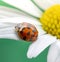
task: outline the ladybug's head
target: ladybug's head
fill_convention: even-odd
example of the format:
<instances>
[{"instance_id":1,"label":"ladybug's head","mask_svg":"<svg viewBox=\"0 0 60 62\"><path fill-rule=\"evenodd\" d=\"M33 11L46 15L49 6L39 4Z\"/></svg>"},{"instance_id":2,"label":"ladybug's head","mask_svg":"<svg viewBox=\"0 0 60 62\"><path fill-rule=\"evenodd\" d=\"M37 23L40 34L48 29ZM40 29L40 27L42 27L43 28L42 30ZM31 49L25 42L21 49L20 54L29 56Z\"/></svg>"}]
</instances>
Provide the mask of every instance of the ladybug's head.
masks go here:
<instances>
[{"instance_id":1,"label":"ladybug's head","mask_svg":"<svg viewBox=\"0 0 60 62\"><path fill-rule=\"evenodd\" d=\"M20 32L23 27L27 27L27 23L25 22L21 23L20 23L15 26L15 28L18 33L19 30Z\"/></svg>"},{"instance_id":2,"label":"ladybug's head","mask_svg":"<svg viewBox=\"0 0 60 62\"><path fill-rule=\"evenodd\" d=\"M22 23L20 23L16 25L15 28L17 32L19 31L22 26Z\"/></svg>"}]
</instances>

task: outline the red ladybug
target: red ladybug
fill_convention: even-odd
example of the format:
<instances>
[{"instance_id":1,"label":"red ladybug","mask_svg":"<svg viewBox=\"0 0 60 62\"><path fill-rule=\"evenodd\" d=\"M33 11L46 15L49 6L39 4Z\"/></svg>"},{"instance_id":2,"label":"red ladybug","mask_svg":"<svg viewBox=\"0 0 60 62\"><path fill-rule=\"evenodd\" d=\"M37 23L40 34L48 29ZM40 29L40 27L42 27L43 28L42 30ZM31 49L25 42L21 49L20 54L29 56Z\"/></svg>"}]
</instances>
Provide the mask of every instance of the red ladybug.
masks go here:
<instances>
[{"instance_id":1,"label":"red ladybug","mask_svg":"<svg viewBox=\"0 0 60 62\"><path fill-rule=\"evenodd\" d=\"M29 41L35 41L36 40L38 36L38 32L35 26L29 23L23 22L24 23L17 24L16 28L15 26L16 32L17 32L19 37L24 40Z\"/></svg>"}]
</instances>

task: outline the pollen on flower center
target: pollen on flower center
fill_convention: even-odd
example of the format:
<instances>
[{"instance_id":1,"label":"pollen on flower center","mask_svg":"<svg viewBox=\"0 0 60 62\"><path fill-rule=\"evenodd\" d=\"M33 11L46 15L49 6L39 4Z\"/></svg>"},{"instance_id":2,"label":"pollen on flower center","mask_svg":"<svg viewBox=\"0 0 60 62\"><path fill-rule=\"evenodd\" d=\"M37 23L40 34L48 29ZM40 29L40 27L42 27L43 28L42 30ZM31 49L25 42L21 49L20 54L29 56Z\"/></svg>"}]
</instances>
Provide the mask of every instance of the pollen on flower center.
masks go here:
<instances>
[{"instance_id":1,"label":"pollen on flower center","mask_svg":"<svg viewBox=\"0 0 60 62\"><path fill-rule=\"evenodd\" d=\"M55 5L46 10L40 19L40 21L42 25L42 27L47 33L57 37L59 40L60 38L60 5Z\"/></svg>"}]
</instances>

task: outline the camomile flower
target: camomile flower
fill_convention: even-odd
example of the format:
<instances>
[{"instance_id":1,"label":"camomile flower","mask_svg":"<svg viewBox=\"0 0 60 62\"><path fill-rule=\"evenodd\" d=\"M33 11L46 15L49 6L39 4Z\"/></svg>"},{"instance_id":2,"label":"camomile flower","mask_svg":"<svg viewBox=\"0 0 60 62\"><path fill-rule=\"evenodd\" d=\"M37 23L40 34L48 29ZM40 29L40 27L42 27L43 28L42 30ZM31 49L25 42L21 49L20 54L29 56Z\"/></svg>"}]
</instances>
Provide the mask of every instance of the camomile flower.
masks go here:
<instances>
[{"instance_id":1,"label":"camomile flower","mask_svg":"<svg viewBox=\"0 0 60 62\"><path fill-rule=\"evenodd\" d=\"M26 17L22 18L24 17L15 18L3 19L5 20L1 19L1 22L8 22L6 21L13 23L14 24L13 28L15 26L15 23L19 23L25 21L23 22L28 22L34 24L36 27L39 33L38 35L38 39L29 46L27 53L27 57L30 58L34 58L38 56L43 50L44 52L44 48L45 50L49 45L53 44L52 45L50 48L48 56L48 60L46 61L51 62L55 62L56 59L59 54L59 49L57 48L60 48L60 13L59 15L60 11L60 4L59 3L60 1L57 2L56 0L50 1L52 0L49 0L45 1L43 0L39 1L41 0L35 1L37 0L31 0L34 4L39 10L40 11L42 11L41 15L38 17L33 15L37 15L35 14L36 12L34 14L35 9L33 12L29 13L26 12L13 6L12 8L17 9L15 10L19 10L18 12L18 14L20 10L22 12L23 13L33 17L33 18L28 18ZM15 32L13 36L11 35L13 37L16 39L18 37L15 35L15 34ZM0 37L4 37L5 38L4 34L3 36L0 36ZM52 59L53 54L54 56ZM6 2L8 1L6 0L5 0ZM36 19L33 19L34 17ZM20 19L22 21L19 21ZM32 11L31 8L30 10ZM14 19L15 21L13 21ZM17 19L18 21L16 21ZM13 30L15 29L11 29ZM15 38L14 36L15 36L16 36ZM53 51L54 49L54 53ZM9 20L11 21L8 21Z\"/></svg>"},{"instance_id":2,"label":"camomile flower","mask_svg":"<svg viewBox=\"0 0 60 62\"><path fill-rule=\"evenodd\" d=\"M59 56L58 56L60 51L59 50L60 50L60 38L59 38L60 37L60 34L59 33L60 31L59 30L60 30L60 24L59 23L60 23L60 19L59 20L60 16L59 14L60 12L59 9L60 9L60 4L55 4L53 3L50 5L50 7L48 8L47 9L45 8L46 9L40 18L40 22L42 24L42 28L47 33L38 37L40 37L39 39L40 39L40 41L39 40L36 42L30 45L29 49L28 49L28 52L27 55L29 58L34 58L37 57L41 52L44 51L44 49L48 46L52 44L52 46L50 48L48 56L47 56L47 62L55 62L56 61L56 62L59 61ZM32 1L34 4L37 4L34 1ZM49 37L51 35L52 37ZM42 33L40 32L40 33ZM49 34L51 34L49 35ZM47 42L49 42L47 43ZM51 42L53 42L51 43ZM54 42L56 42L54 43ZM36 2L37 2L37 1ZM57 2L56 2L57 3ZM41 5L42 6L42 5ZM50 41L50 42L49 41ZM53 43L53 44L52 43ZM56 59L57 58L57 59Z\"/></svg>"}]
</instances>

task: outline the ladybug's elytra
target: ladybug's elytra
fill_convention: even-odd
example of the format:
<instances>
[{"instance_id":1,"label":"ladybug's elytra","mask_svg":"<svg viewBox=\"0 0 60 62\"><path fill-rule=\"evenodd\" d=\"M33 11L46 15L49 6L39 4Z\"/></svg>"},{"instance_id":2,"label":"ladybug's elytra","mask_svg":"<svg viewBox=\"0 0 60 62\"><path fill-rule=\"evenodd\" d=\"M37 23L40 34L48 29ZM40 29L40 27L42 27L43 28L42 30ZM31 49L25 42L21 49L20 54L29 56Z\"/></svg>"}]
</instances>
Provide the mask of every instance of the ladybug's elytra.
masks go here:
<instances>
[{"instance_id":1,"label":"ladybug's elytra","mask_svg":"<svg viewBox=\"0 0 60 62\"><path fill-rule=\"evenodd\" d=\"M38 32L35 26L29 23L23 22L24 23L17 24L16 28L15 26L16 32L17 32L19 37L24 40L29 41L33 41L37 40L38 34Z\"/></svg>"}]
</instances>

